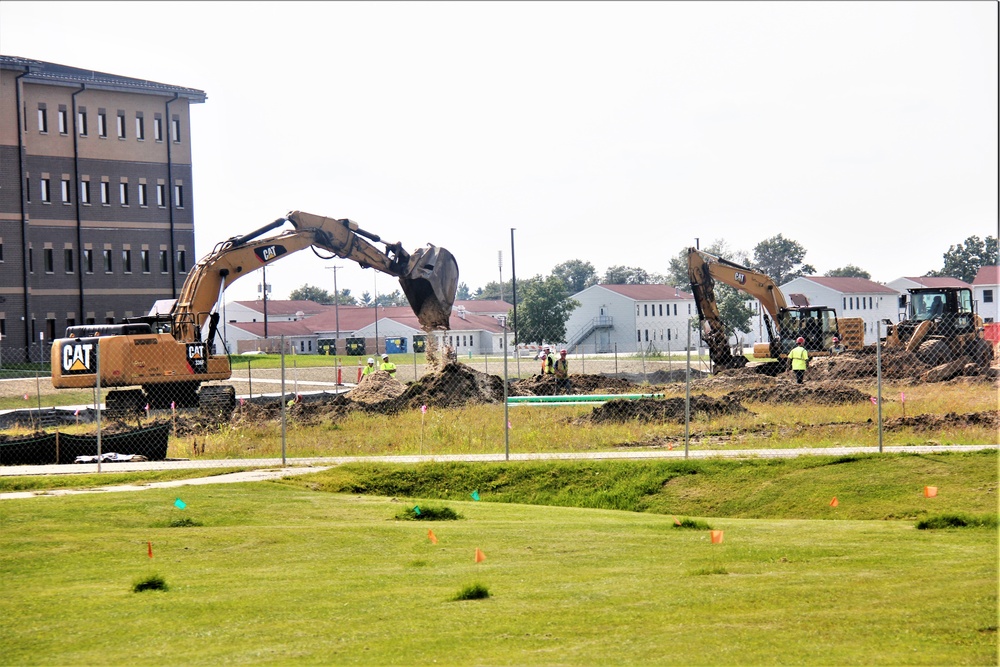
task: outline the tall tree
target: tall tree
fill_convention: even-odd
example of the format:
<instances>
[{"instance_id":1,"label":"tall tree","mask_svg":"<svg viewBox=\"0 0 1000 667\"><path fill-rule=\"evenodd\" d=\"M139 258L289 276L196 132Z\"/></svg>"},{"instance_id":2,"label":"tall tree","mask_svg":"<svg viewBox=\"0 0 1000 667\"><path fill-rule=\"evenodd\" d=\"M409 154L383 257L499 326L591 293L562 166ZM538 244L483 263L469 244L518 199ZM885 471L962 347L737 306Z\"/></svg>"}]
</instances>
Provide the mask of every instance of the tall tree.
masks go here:
<instances>
[{"instance_id":1,"label":"tall tree","mask_svg":"<svg viewBox=\"0 0 1000 667\"><path fill-rule=\"evenodd\" d=\"M811 265L801 263L807 251L802 245L793 240L785 238L780 234L756 244L753 253L753 267L769 276L780 286L799 276L816 273L816 269Z\"/></svg>"},{"instance_id":2,"label":"tall tree","mask_svg":"<svg viewBox=\"0 0 1000 667\"><path fill-rule=\"evenodd\" d=\"M569 260L558 265L552 270L552 275L562 280L565 284L569 294L575 294L593 285L597 284L598 277L595 268L591 262L585 262L581 260Z\"/></svg>"},{"instance_id":3,"label":"tall tree","mask_svg":"<svg viewBox=\"0 0 1000 667\"><path fill-rule=\"evenodd\" d=\"M626 284L630 285L647 284L667 284L668 278L662 274L652 273L638 267L629 267L617 265L609 267L600 281L604 284Z\"/></svg>"},{"instance_id":4,"label":"tall tree","mask_svg":"<svg viewBox=\"0 0 1000 667\"><path fill-rule=\"evenodd\" d=\"M289 295L289 300L306 300L325 305L330 305L334 304L334 296L327 291L318 287L307 284L293 290Z\"/></svg>"},{"instance_id":5,"label":"tall tree","mask_svg":"<svg viewBox=\"0 0 1000 667\"><path fill-rule=\"evenodd\" d=\"M536 343L565 341L566 335L566 323L572 311L580 306L580 302L569 297L565 284L559 277L551 276L543 280L539 275L522 286L519 284L517 320L517 336L520 342Z\"/></svg>"},{"instance_id":6,"label":"tall tree","mask_svg":"<svg viewBox=\"0 0 1000 667\"><path fill-rule=\"evenodd\" d=\"M465 282L461 282L458 286L455 299L460 300L470 300L470 291L468 286Z\"/></svg>"},{"instance_id":7,"label":"tall tree","mask_svg":"<svg viewBox=\"0 0 1000 667\"><path fill-rule=\"evenodd\" d=\"M849 264L843 267L827 271L823 276L830 277L854 277L867 279L871 279L871 274L868 272L852 264Z\"/></svg>"},{"instance_id":8,"label":"tall tree","mask_svg":"<svg viewBox=\"0 0 1000 667\"><path fill-rule=\"evenodd\" d=\"M987 236L985 241L974 235L969 237L962 243L950 246L948 251L943 255L944 265L941 270L928 272L930 276L950 276L971 283L982 266L994 265L998 263L998 237Z\"/></svg>"}]
</instances>

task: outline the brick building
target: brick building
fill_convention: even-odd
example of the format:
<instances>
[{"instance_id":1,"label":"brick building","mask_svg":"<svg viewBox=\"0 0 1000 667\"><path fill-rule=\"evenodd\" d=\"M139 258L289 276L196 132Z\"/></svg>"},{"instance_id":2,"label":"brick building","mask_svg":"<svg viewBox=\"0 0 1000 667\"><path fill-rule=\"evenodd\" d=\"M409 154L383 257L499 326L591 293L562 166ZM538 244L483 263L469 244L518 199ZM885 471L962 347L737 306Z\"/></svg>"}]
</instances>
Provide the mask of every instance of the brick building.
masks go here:
<instances>
[{"instance_id":1,"label":"brick building","mask_svg":"<svg viewBox=\"0 0 1000 667\"><path fill-rule=\"evenodd\" d=\"M207 100L203 91L12 56L0 56L0 332L3 336L0 361L46 360L51 339L63 336L66 326L89 323L110 323L147 313L155 300L175 298L194 262L194 241L190 106Z\"/></svg>"}]
</instances>

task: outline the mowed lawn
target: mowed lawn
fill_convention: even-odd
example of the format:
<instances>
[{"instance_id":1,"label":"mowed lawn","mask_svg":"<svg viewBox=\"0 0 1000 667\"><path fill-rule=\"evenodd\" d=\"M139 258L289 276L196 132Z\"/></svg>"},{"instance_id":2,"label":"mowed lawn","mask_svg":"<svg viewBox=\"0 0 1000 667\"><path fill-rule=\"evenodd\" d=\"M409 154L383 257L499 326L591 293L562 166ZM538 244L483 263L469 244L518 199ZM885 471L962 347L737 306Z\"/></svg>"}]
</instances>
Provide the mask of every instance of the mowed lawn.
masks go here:
<instances>
[{"instance_id":1,"label":"mowed lawn","mask_svg":"<svg viewBox=\"0 0 1000 667\"><path fill-rule=\"evenodd\" d=\"M682 517L609 510L344 495L268 482L0 501L0 663L5 665L236 664L496 665L997 665L998 544L995 528L916 530L913 521L699 519L724 534L722 544L711 544L710 532L677 527ZM455 509L463 518L452 521L410 521L395 518L413 507ZM454 596L474 583L490 591L487 599L455 601ZM156 574L169 589L133 592L133 585ZM486 560L474 562L477 548Z\"/></svg>"}]
</instances>

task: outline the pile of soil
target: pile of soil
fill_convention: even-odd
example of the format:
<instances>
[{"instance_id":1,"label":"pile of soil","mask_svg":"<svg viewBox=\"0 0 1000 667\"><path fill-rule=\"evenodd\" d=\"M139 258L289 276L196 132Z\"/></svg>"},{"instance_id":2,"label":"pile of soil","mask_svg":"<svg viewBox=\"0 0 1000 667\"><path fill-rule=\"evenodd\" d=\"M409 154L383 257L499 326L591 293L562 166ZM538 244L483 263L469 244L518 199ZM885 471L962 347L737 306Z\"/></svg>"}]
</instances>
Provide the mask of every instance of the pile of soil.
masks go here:
<instances>
[{"instance_id":1,"label":"pile of soil","mask_svg":"<svg viewBox=\"0 0 1000 667\"><path fill-rule=\"evenodd\" d=\"M592 421L599 423L606 422L621 423L635 420L648 423L657 423L672 422L683 423L685 419L685 398L679 397L667 399L615 399L595 407L590 417ZM728 397L714 398L702 394L690 398L691 415L701 414L710 417L735 414L743 414L749 412L735 400Z\"/></svg>"},{"instance_id":2,"label":"pile of soil","mask_svg":"<svg viewBox=\"0 0 1000 667\"><path fill-rule=\"evenodd\" d=\"M377 371L363 377L356 387L347 394L351 401L369 404L379 403L389 399L393 399L403 394L406 390L405 386L385 371Z\"/></svg>"},{"instance_id":3,"label":"pile of soil","mask_svg":"<svg viewBox=\"0 0 1000 667\"><path fill-rule=\"evenodd\" d=\"M978 413L968 413L964 414L950 413L943 415L922 415L889 419L884 420L884 429L889 430L897 430L908 427L914 427L918 430L933 430L937 431L947 428L959 428L975 426L984 426L996 430L1000 429L1000 410L992 410Z\"/></svg>"},{"instance_id":4,"label":"pile of soil","mask_svg":"<svg viewBox=\"0 0 1000 667\"><path fill-rule=\"evenodd\" d=\"M796 403L839 404L862 403L870 400L870 396L854 388L841 384L826 382L800 384L784 382L779 382L769 386L760 386L738 390L726 394L726 398L739 402L760 402L772 404L781 403Z\"/></svg>"},{"instance_id":5,"label":"pile of soil","mask_svg":"<svg viewBox=\"0 0 1000 667\"><path fill-rule=\"evenodd\" d=\"M570 374L569 378L573 389L573 393L582 394L605 393L609 394L632 393L638 393L639 387L628 379L616 376L600 375L585 375ZM509 384L509 396L550 396L559 394L557 381L554 375L536 375L531 377L516 380ZM643 393L649 393L647 388Z\"/></svg>"},{"instance_id":6,"label":"pile of soil","mask_svg":"<svg viewBox=\"0 0 1000 667\"><path fill-rule=\"evenodd\" d=\"M412 409L424 406L441 408L452 407L460 407L471 404L502 403L504 393L503 380L499 376L485 374L458 362L449 362L438 372L427 374L409 386L392 404L395 409Z\"/></svg>"}]
</instances>

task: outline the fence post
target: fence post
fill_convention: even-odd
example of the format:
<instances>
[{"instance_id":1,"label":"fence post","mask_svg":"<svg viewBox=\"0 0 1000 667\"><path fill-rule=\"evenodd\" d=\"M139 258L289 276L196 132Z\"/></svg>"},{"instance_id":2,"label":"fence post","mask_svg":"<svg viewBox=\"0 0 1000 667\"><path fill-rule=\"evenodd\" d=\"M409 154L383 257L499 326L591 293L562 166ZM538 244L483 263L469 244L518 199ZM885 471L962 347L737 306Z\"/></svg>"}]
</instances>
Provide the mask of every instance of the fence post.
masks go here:
<instances>
[{"instance_id":1,"label":"fence post","mask_svg":"<svg viewBox=\"0 0 1000 667\"><path fill-rule=\"evenodd\" d=\"M685 384L686 388L685 403L685 460L689 455L690 416L690 376L691 338L691 327L689 320L687 330L686 362L685 369Z\"/></svg>"},{"instance_id":2,"label":"fence post","mask_svg":"<svg viewBox=\"0 0 1000 667\"><path fill-rule=\"evenodd\" d=\"M281 393L280 404L281 426L281 449L282 465L286 465L286 415L285 392L285 345L284 334L280 338L281 364Z\"/></svg>"},{"instance_id":3,"label":"fence post","mask_svg":"<svg viewBox=\"0 0 1000 667\"><path fill-rule=\"evenodd\" d=\"M101 392L101 363L100 346L98 341L98 347L95 365L96 405L96 427L97 449L97 472L101 473L102 439L101 406L100 402Z\"/></svg>"},{"instance_id":4,"label":"fence post","mask_svg":"<svg viewBox=\"0 0 1000 667\"><path fill-rule=\"evenodd\" d=\"M882 402L882 371L881 348L881 321L876 321L876 359L877 381L877 395L876 399L877 403L878 433L878 445L879 453L883 453L883 425Z\"/></svg>"},{"instance_id":5,"label":"fence post","mask_svg":"<svg viewBox=\"0 0 1000 667\"><path fill-rule=\"evenodd\" d=\"M503 379L504 390L503 394L504 410L503 414L504 422L503 426L505 437L505 460L509 462L509 434L510 430L508 398L508 363L507 358L508 344L506 322L506 317L502 317L501 322L503 328L504 372L504 381Z\"/></svg>"}]
</instances>

